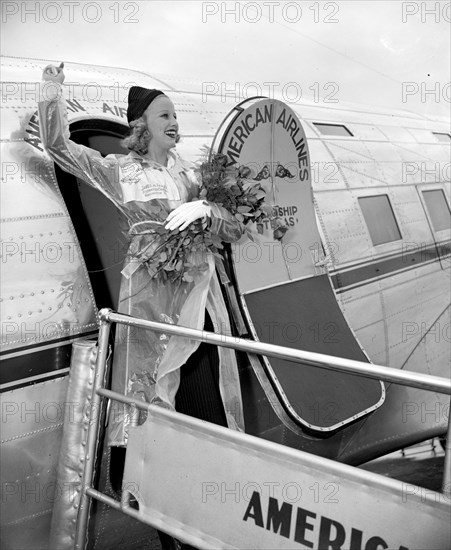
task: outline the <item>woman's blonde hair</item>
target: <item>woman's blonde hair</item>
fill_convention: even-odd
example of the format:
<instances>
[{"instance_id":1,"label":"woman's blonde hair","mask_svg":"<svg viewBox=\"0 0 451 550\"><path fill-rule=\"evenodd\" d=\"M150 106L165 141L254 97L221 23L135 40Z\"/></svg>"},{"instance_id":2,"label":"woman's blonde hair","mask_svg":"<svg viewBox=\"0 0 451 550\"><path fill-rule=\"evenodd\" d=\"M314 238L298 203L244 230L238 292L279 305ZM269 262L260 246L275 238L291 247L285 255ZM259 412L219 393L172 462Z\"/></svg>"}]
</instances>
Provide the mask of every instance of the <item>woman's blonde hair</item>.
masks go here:
<instances>
[{"instance_id":1,"label":"woman's blonde hair","mask_svg":"<svg viewBox=\"0 0 451 550\"><path fill-rule=\"evenodd\" d=\"M122 140L121 144L125 147L138 153L143 155L148 152L148 146L152 138L152 136L143 117L142 117L130 122L131 131L129 136ZM180 139L180 136L177 132L175 142L178 143Z\"/></svg>"}]
</instances>

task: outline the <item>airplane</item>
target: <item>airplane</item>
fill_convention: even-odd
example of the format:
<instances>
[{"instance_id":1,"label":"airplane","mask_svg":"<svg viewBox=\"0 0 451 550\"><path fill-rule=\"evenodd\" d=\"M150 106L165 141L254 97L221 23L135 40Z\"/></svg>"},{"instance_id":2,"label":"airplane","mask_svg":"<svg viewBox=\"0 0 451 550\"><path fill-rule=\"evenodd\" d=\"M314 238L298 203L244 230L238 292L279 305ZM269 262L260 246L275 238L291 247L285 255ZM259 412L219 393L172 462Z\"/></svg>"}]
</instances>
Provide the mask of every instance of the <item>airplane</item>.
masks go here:
<instances>
[{"instance_id":1,"label":"airplane","mask_svg":"<svg viewBox=\"0 0 451 550\"><path fill-rule=\"evenodd\" d=\"M248 166L255 180L264 183L275 211L289 229L280 243L271 238L271 227L224 250L228 279L222 288L233 320L233 334L244 338L448 378L450 359L450 139L449 120L353 104L292 103L275 98L241 98L206 91L200 83L117 68L66 62L66 99L72 140L98 150L101 154L126 153L120 142L128 133L126 110L128 88L134 84L163 90L175 104L183 137L176 147L182 157L197 163L204 144L226 154L231 167ZM38 80L48 60L2 57L2 361L0 385L2 392L2 545L6 548L47 548L54 504L59 500L57 473L64 422L73 405L66 395L73 347L94 340L98 332L97 311L103 307L117 308L121 267L127 248L124 218L103 195L52 163L41 144L37 112ZM447 432L449 397L436 393L304 365L238 353L247 434L354 466ZM128 524L101 504L91 526L95 548L112 547L117 534ZM122 459L105 446L101 452L100 483L116 495ZM141 548L142 526L135 526L127 547Z\"/></svg>"}]
</instances>

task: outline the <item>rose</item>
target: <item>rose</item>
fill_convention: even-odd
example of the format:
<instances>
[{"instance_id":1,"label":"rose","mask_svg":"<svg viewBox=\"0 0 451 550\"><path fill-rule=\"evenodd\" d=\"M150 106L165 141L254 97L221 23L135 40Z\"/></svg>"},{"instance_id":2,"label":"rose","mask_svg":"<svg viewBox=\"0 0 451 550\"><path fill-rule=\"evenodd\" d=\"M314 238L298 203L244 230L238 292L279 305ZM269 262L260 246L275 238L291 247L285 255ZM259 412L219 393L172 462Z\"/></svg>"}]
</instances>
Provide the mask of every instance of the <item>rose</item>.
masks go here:
<instances>
[{"instance_id":1,"label":"rose","mask_svg":"<svg viewBox=\"0 0 451 550\"><path fill-rule=\"evenodd\" d=\"M238 177L243 178L245 179L250 177L252 172L250 168L246 166L240 166L238 169Z\"/></svg>"},{"instance_id":2,"label":"rose","mask_svg":"<svg viewBox=\"0 0 451 550\"><path fill-rule=\"evenodd\" d=\"M286 226L282 225L278 225L273 231L273 235L274 239L280 241L288 230L288 229Z\"/></svg>"}]
</instances>

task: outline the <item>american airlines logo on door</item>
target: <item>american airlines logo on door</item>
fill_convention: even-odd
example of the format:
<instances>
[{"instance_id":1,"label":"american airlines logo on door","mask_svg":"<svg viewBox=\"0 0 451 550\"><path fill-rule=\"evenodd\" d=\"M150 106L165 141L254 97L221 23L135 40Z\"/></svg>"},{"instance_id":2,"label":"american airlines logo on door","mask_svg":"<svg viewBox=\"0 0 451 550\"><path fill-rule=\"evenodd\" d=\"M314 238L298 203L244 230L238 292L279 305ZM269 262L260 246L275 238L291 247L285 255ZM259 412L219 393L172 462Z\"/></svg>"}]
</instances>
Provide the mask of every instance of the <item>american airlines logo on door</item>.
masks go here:
<instances>
[{"instance_id":1,"label":"american airlines logo on door","mask_svg":"<svg viewBox=\"0 0 451 550\"><path fill-rule=\"evenodd\" d=\"M273 100L262 100L244 110L234 121L221 146L229 160L228 166L242 165L242 155L248 147L253 147L247 142L256 142L264 146L270 138L271 143L287 140L281 134L286 134L291 155L289 161L279 158L274 148L266 151L272 156L266 159L264 163L260 165L256 162L246 163L246 166L253 168L253 178L258 181L272 177L281 179L305 181L309 179L310 173L310 164L308 150L305 135L301 125L295 113L286 105L281 102Z\"/></svg>"},{"instance_id":2,"label":"american airlines logo on door","mask_svg":"<svg viewBox=\"0 0 451 550\"><path fill-rule=\"evenodd\" d=\"M280 217L288 230L280 242L274 240L271 227L265 227L262 235L253 230L253 241L238 242L233 248L234 258L240 289L245 292L270 285L283 283L289 280L312 276L317 273L310 251L320 242L314 211L309 149L303 127L295 112L281 100L252 98L236 106L229 114L218 133L219 151L227 156L230 170L246 170L246 177L259 182L266 193L266 203L272 206L275 214Z\"/></svg>"}]
</instances>

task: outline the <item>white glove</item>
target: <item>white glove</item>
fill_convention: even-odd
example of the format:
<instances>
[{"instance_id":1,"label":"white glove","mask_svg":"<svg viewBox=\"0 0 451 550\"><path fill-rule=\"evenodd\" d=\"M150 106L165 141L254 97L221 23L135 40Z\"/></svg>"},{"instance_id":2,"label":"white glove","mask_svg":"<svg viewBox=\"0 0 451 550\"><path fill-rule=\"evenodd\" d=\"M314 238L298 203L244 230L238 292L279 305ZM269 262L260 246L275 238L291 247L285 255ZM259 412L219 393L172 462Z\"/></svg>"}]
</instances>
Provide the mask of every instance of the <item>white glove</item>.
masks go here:
<instances>
[{"instance_id":1,"label":"white glove","mask_svg":"<svg viewBox=\"0 0 451 550\"><path fill-rule=\"evenodd\" d=\"M177 229L180 231L184 230L188 225L198 219L204 219L211 216L211 207L206 201L198 200L191 202L182 204L171 212L166 219L165 228L171 231Z\"/></svg>"},{"instance_id":2,"label":"white glove","mask_svg":"<svg viewBox=\"0 0 451 550\"><path fill-rule=\"evenodd\" d=\"M65 76L63 71L64 63L62 62L58 68L53 65L47 65L44 69L42 77L43 81L50 81L57 82L61 84L64 82Z\"/></svg>"}]
</instances>

